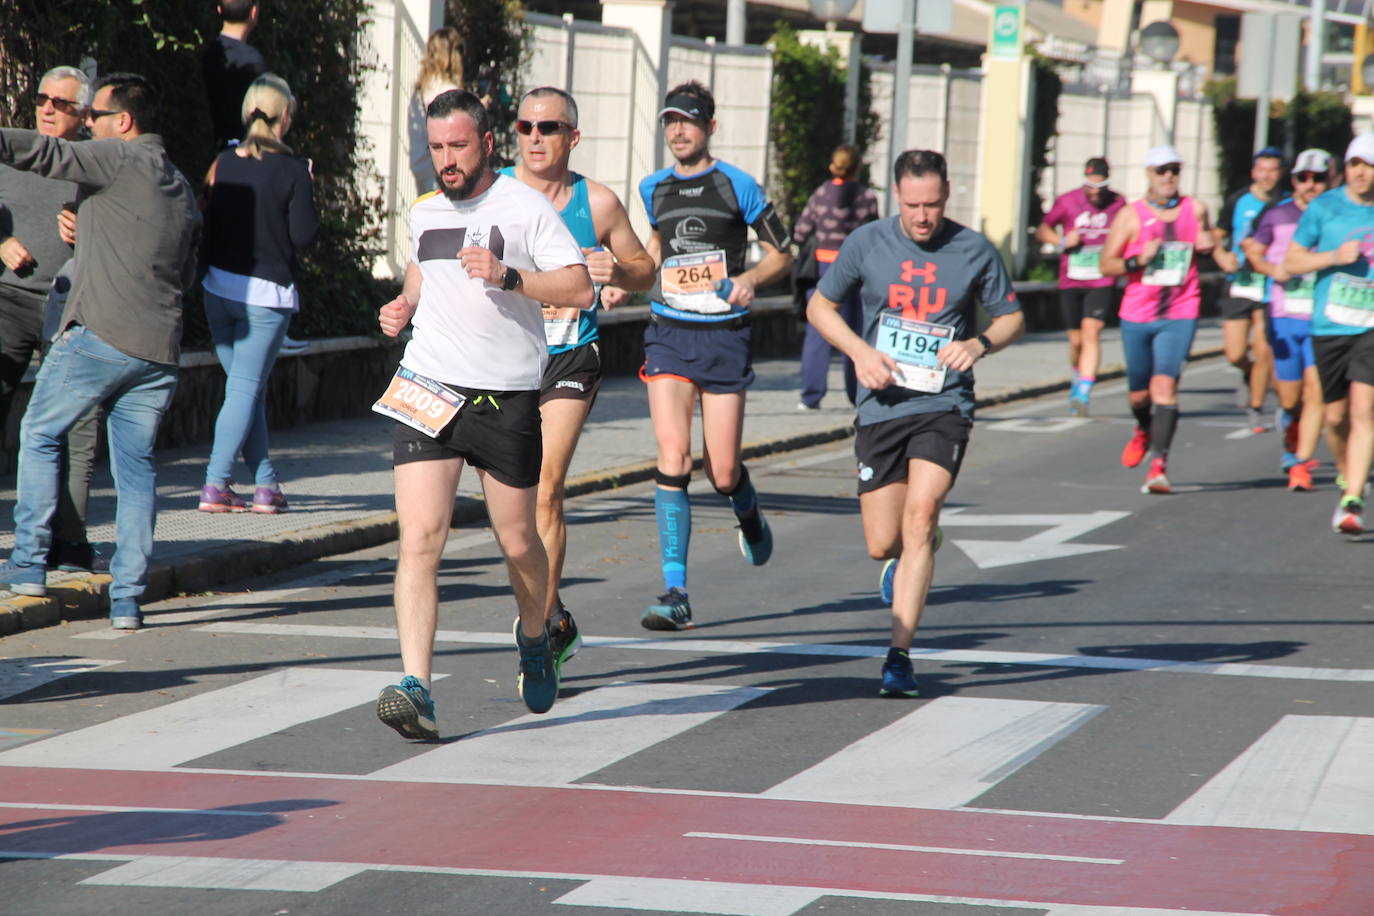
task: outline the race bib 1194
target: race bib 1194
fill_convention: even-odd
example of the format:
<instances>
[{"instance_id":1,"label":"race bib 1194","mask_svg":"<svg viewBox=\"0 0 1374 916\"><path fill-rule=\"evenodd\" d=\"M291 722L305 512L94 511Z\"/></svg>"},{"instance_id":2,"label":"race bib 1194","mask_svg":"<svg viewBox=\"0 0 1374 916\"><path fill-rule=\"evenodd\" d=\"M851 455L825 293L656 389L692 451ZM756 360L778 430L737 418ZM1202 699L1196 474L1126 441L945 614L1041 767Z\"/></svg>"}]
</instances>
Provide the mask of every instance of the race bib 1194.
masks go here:
<instances>
[{"instance_id":1,"label":"race bib 1194","mask_svg":"<svg viewBox=\"0 0 1374 916\"><path fill-rule=\"evenodd\" d=\"M939 393L944 387L947 368L938 362L938 350L953 339L953 327L912 320L896 315L883 314L880 318L877 334L877 349L895 360L898 365L893 378L899 386L925 393Z\"/></svg>"}]
</instances>

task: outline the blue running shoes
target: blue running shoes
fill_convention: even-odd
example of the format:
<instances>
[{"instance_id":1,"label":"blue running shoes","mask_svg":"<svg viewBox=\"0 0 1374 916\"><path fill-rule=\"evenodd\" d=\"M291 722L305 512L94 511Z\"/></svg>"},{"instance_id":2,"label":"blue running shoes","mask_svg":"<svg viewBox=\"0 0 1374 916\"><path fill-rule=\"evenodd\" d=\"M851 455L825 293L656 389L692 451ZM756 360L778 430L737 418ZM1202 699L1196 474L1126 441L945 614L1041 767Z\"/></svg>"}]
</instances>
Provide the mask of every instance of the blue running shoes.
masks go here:
<instances>
[{"instance_id":1,"label":"blue running shoes","mask_svg":"<svg viewBox=\"0 0 1374 916\"><path fill-rule=\"evenodd\" d=\"M641 624L644 628L654 630L683 630L693 628L688 594L674 587L658 597L658 603L646 607L641 618Z\"/></svg>"},{"instance_id":2,"label":"blue running shoes","mask_svg":"<svg viewBox=\"0 0 1374 916\"><path fill-rule=\"evenodd\" d=\"M377 715L380 720L406 738L415 739L435 739L439 737L433 701L428 690L414 676L405 676L399 684L386 687L380 693L377 703Z\"/></svg>"},{"instance_id":3,"label":"blue running shoes","mask_svg":"<svg viewBox=\"0 0 1374 916\"><path fill-rule=\"evenodd\" d=\"M914 698L920 696L908 652L891 647L882 669L882 683L878 694L883 697L903 697Z\"/></svg>"}]
</instances>

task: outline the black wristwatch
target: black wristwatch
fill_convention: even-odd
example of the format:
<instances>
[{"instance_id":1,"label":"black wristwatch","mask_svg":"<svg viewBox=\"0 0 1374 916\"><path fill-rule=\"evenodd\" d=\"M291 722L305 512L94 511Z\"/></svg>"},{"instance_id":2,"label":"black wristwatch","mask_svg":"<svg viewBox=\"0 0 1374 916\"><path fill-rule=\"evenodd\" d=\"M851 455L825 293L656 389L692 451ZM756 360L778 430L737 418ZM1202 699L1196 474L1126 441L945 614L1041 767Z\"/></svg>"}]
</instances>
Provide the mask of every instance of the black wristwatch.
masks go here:
<instances>
[{"instance_id":1,"label":"black wristwatch","mask_svg":"<svg viewBox=\"0 0 1374 916\"><path fill-rule=\"evenodd\" d=\"M991 351L992 347L991 341L983 334L978 334L976 340L985 348L984 355Z\"/></svg>"},{"instance_id":2,"label":"black wristwatch","mask_svg":"<svg viewBox=\"0 0 1374 916\"><path fill-rule=\"evenodd\" d=\"M502 289L508 291L512 291L516 289L520 282L520 275L518 270L512 267L507 267L503 278Z\"/></svg>"}]
</instances>

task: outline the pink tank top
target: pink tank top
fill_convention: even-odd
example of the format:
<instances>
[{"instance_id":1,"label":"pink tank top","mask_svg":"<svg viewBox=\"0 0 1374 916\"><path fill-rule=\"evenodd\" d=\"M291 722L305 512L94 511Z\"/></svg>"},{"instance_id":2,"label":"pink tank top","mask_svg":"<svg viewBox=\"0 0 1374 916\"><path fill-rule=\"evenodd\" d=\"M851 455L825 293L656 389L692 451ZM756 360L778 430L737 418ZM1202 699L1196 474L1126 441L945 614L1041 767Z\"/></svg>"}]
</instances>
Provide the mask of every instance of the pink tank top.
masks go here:
<instances>
[{"instance_id":1,"label":"pink tank top","mask_svg":"<svg viewBox=\"0 0 1374 916\"><path fill-rule=\"evenodd\" d=\"M1197 319L1200 309L1200 293L1194 244L1199 234L1194 204L1191 198L1184 197L1173 222L1165 222L1143 201L1132 202L1139 220L1138 237L1123 248L1124 259L1140 253L1143 241L1159 238L1164 243L1153 261L1142 270L1127 275L1127 283L1120 306L1120 318L1124 321L1145 323L1163 319Z\"/></svg>"}]
</instances>

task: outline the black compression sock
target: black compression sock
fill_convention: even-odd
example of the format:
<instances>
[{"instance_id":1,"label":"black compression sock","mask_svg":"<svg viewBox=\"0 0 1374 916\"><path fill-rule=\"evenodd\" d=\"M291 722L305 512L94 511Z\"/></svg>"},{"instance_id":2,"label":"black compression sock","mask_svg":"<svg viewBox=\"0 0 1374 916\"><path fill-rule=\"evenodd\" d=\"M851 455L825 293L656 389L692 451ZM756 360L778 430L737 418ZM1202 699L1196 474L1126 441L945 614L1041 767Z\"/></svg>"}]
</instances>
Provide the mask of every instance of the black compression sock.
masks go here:
<instances>
[{"instance_id":1,"label":"black compression sock","mask_svg":"<svg viewBox=\"0 0 1374 916\"><path fill-rule=\"evenodd\" d=\"M1177 404L1157 404L1154 408L1154 414L1150 424L1151 448L1154 453L1162 457L1167 456L1176 430L1179 414Z\"/></svg>"}]
</instances>

